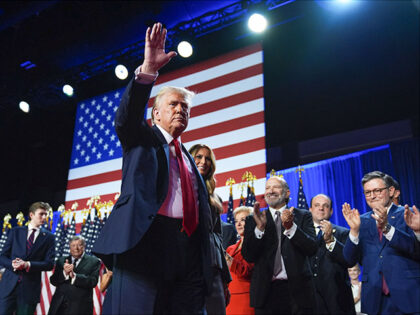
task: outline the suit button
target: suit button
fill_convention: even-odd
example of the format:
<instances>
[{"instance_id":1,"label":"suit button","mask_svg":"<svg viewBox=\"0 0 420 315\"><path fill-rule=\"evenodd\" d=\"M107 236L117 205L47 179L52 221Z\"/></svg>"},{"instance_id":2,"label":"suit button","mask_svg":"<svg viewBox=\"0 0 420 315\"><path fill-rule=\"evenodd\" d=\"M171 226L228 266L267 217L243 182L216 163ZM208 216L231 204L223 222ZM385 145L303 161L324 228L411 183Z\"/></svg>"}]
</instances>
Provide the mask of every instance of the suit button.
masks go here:
<instances>
[{"instance_id":1,"label":"suit button","mask_svg":"<svg viewBox=\"0 0 420 315\"><path fill-rule=\"evenodd\" d=\"M148 216L149 220L153 220L155 217L155 215L151 214L153 215L150 215Z\"/></svg>"},{"instance_id":2,"label":"suit button","mask_svg":"<svg viewBox=\"0 0 420 315\"><path fill-rule=\"evenodd\" d=\"M314 277L317 277L317 273L314 273Z\"/></svg>"},{"instance_id":3,"label":"suit button","mask_svg":"<svg viewBox=\"0 0 420 315\"><path fill-rule=\"evenodd\" d=\"M380 258L383 258L382 254L381 256L380 254Z\"/></svg>"},{"instance_id":4,"label":"suit button","mask_svg":"<svg viewBox=\"0 0 420 315\"><path fill-rule=\"evenodd\" d=\"M318 256L315 256L316 261L318 258Z\"/></svg>"},{"instance_id":5,"label":"suit button","mask_svg":"<svg viewBox=\"0 0 420 315\"><path fill-rule=\"evenodd\" d=\"M314 267L317 267L317 264L314 264Z\"/></svg>"}]
</instances>

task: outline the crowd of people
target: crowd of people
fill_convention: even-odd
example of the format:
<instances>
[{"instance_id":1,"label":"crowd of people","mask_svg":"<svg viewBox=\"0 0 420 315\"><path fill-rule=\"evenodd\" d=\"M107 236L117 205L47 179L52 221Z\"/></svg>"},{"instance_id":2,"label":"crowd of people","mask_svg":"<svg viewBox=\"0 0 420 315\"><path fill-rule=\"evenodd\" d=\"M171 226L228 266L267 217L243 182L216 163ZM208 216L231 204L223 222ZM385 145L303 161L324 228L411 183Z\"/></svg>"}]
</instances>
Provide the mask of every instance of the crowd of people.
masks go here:
<instances>
[{"instance_id":1,"label":"crowd of people","mask_svg":"<svg viewBox=\"0 0 420 315\"><path fill-rule=\"evenodd\" d=\"M152 128L143 117L157 73L177 53L165 51L166 29L158 22L146 31L144 62L136 71L123 96L115 117L115 127L123 149L123 173L121 194L93 248L93 253L103 261L113 278L109 281L103 309L105 314L353 314L357 311L370 314L420 313L420 214L417 208L397 205L397 182L390 176L378 171L367 173L362 180L362 188L370 211L362 215L345 202L341 210L350 229L330 223L333 206L330 196L322 193L312 197L309 210L288 207L290 192L287 182L282 178L274 176L266 180L264 198L269 208L261 210L257 201L253 208L241 207L234 210L235 228L221 221L222 202L215 192L216 159L211 148L203 144L194 145L188 152L181 142L181 136L187 127L193 93L185 88L165 87L158 92L152 108ZM41 226L45 221L48 205L39 201L30 206L29 213L31 221L27 227L13 228L0 256L0 263L6 270L0 283L0 314L33 314L40 295L41 272L54 269L54 236ZM100 260L84 253L84 240L77 235L70 242L70 256L58 259L50 282L57 287L51 303L50 314L92 314L92 289L98 282ZM358 263L363 267L361 283Z\"/></svg>"}]
</instances>

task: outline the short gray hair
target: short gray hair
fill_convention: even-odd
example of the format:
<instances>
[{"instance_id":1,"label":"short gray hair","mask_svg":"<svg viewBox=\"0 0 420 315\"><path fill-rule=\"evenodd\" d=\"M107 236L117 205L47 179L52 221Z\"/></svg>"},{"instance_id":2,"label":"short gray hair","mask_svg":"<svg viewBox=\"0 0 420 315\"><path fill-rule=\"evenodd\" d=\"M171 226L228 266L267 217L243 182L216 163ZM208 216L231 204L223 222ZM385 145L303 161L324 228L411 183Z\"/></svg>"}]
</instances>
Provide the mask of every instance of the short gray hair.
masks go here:
<instances>
[{"instance_id":1,"label":"short gray hair","mask_svg":"<svg viewBox=\"0 0 420 315\"><path fill-rule=\"evenodd\" d=\"M154 109L160 105L161 98L165 95L169 93L175 93L179 94L183 96L185 101L187 102L190 107L192 100L192 98L197 94L183 87L165 86L160 89L155 98L151 113L151 120L154 125Z\"/></svg>"},{"instance_id":2,"label":"short gray hair","mask_svg":"<svg viewBox=\"0 0 420 315\"><path fill-rule=\"evenodd\" d=\"M85 239L81 236L80 235L77 235L73 236L70 240L69 244L73 243L72 242L80 240L84 248L85 246L86 248L86 243Z\"/></svg>"}]
</instances>

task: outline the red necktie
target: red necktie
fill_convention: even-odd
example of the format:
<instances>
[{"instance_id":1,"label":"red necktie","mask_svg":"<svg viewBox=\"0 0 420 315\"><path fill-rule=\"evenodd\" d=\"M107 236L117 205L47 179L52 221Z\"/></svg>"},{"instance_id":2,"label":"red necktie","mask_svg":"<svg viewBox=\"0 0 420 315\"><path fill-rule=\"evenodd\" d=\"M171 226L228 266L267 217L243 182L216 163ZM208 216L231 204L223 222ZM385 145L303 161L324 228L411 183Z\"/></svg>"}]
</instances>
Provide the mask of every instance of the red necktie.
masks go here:
<instances>
[{"instance_id":1,"label":"red necktie","mask_svg":"<svg viewBox=\"0 0 420 315\"><path fill-rule=\"evenodd\" d=\"M390 294L389 293L389 288L386 282L383 273L382 275L382 292L386 295ZM382 230L378 227L379 240L382 242L383 234Z\"/></svg>"},{"instance_id":2,"label":"red necktie","mask_svg":"<svg viewBox=\"0 0 420 315\"><path fill-rule=\"evenodd\" d=\"M186 232L188 236L191 236L195 230L198 224L198 217L192 182L191 176L182 154L178 140L174 138L173 143L175 148L176 156L179 168L181 183L182 194L183 212L183 227Z\"/></svg>"},{"instance_id":3,"label":"red necktie","mask_svg":"<svg viewBox=\"0 0 420 315\"><path fill-rule=\"evenodd\" d=\"M32 229L32 231L28 239L27 238L26 249L26 253L28 254L30 253L33 246L35 233L36 229Z\"/></svg>"}]
</instances>

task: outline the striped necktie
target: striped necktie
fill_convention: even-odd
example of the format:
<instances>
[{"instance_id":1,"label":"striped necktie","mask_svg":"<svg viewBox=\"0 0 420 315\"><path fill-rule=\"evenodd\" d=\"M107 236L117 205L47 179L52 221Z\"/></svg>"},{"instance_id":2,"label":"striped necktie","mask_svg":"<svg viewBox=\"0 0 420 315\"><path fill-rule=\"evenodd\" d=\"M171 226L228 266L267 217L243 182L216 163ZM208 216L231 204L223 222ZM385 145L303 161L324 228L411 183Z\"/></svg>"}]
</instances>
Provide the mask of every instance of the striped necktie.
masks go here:
<instances>
[{"instance_id":1,"label":"striped necktie","mask_svg":"<svg viewBox=\"0 0 420 315\"><path fill-rule=\"evenodd\" d=\"M34 243L34 240L36 229L32 229L32 231L28 239L27 238L26 248L26 252L28 255L31 251Z\"/></svg>"}]
</instances>

